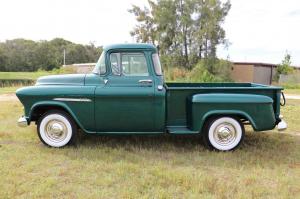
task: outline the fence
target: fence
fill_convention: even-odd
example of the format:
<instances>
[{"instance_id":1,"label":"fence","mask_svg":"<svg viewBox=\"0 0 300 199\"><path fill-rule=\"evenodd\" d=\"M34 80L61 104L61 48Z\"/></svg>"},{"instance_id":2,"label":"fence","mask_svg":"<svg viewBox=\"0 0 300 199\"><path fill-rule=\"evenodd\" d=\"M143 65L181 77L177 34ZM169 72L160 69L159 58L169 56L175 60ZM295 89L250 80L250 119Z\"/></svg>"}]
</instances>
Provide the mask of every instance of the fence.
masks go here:
<instances>
[{"instance_id":1,"label":"fence","mask_svg":"<svg viewBox=\"0 0 300 199\"><path fill-rule=\"evenodd\" d=\"M280 75L279 79L279 83L282 84L287 84L285 83L294 84L300 84L300 72L296 72L298 73L287 75Z\"/></svg>"}]
</instances>

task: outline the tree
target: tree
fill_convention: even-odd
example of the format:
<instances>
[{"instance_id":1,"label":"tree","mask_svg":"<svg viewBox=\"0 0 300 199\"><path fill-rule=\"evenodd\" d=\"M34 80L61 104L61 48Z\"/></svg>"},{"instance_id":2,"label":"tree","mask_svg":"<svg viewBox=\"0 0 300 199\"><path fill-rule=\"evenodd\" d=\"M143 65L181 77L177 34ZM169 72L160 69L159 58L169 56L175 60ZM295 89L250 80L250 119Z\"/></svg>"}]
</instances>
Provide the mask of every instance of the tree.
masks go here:
<instances>
[{"instance_id":1,"label":"tree","mask_svg":"<svg viewBox=\"0 0 300 199\"><path fill-rule=\"evenodd\" d=\"M170 64L181 64L185 67L191 69L191 66L196 64L201 58L212 59L216 58L216 53L217 45L226 43L225 32L222 25L231 7L230 0L223 3L219 0L157 0L156 3L150 0L148 0L149 7L140 8L140 7L134 5L133 8L128 11L135 14L138 24L131 33L136 38L138 42L146 42L160 45L162 60L168 60L168 58L164 58L168 53L168 56L173 58L169 60L178 60Z\"/></svg>"},{"instance_id":2,"label":"tree","mask_svg":"<svg viewBox=\"0 0 300 199\"><path fill-rule=\"evenodd\" d=\"M0 45L0 71L5 71L5 67L7 62L7 56L5 55L5 51L3 49L2 45Z\"/></svg>"},{"instance_id":3,"label":"tree","mask_svg":"<svg viewBox=\"0 0 300 199\"><path fill-rule=\"evenodd\" d=\"M286 75L293 73L294 70L292 66L291 68L291 56L287 51L286 53L283 60L282 59L282 63L277 66L277 79L278 81L281 74Z\"/></svg>"},{"instance_id":4,"label":"tree","mask_svg":"<svg viewBox=\"0 0 300 199\"><path fill-rule=\"evenodd\" d=\"M129 12L134 14L136 18L136 20L140 23L134 28L135 29L129 33L133 36L137 36L137 40L140 41L145 42L149 42L153 44L155 44L156 38L156 30L155 23L153 18L153 14L148 7L144 7L144 9L134 5L133 4L132 9L129 9ZM156 6L155 3L149 0L148 3L149 1L150 6Z\"/></svg>"},{"instance_id":5,"label":"tree","mask_svg":"<svg viewBox=\"0 0 300 199\"><path fill-rule=\"evenodd\" d=\"M102 47L97 47L93 44L86 45L76 44L61 38L56 38L50 41L40 41L36 42L31 40L20 39L8 40L4 42L0 43L0 71L35 71L39 69L46 70L51 70L55 68L61 67L63 63L63 51L66 50L67 54L67 64L90 62L96 62L100 55L102 51Z\"/></svg>"}]
</instances>

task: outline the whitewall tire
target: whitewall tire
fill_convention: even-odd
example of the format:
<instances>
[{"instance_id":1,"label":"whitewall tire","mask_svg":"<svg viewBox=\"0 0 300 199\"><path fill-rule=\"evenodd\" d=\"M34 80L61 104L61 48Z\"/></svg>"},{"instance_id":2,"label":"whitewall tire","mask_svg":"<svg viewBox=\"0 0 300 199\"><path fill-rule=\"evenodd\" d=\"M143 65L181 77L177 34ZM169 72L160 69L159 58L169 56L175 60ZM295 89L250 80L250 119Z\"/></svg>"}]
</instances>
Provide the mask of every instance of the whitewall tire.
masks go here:
<instances>
[{"instance_id":1,"label":"whitewall tire","mask_svg":"<svg viewBox=\"0 0 300 199\"><path fill-rule=\"evenodd\" d=\"M204 134L203 136L205 145L209 148L212 149L220 151L229 151L234 149L238 147L242 141L244 137L244 127L242 123L238 120L231 117L221 117L213 119L212 119L208 121L207 122L204 129Z\"/></svg>"},{"instance_id":2,"label":"whitewall tire","mask_svg":"<svg viewBox=\"0 0 300 199\"><path fill-rule=\"evenodd\" d=\"M39 137L42 142L48 146L58 148L66 146L68 144L73 140L77 130L76 126L73 120L69 115L62 111L56 110L58 111L50 111L45 114L39 119L37 128Z\"/></svg>"}]
</instances>

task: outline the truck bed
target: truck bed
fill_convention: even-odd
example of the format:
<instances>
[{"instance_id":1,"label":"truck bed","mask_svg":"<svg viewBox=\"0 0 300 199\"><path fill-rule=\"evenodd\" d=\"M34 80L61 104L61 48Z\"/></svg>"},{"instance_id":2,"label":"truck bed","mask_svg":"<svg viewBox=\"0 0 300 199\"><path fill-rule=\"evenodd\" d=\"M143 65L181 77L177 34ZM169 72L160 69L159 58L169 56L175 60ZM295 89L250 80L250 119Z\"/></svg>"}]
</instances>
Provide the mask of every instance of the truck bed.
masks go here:
<instances>
[{"instance_id":1,"label":"truck bed","mask_svg":"<svg viewBox=\"0 0 300 199\"><path fill-rule=\"evenodd\" d=\"M175 128L188 128L189 118L189 113L187 113L188 107L188 99L192 96L196 94L222 93L231 94L249 94L262 95L267 96L273 99L274 103L273 104L274 113L276 117L279 117L279 111L280 109L278 101L280 101L281 92L282 88L280 87L270 86L252 83L166 83L165 85L167 92L166 104L167 108L167 114L166 121L168 129ZM185 104L185 106L182 105Z\"/></svg>"}]
</instances>

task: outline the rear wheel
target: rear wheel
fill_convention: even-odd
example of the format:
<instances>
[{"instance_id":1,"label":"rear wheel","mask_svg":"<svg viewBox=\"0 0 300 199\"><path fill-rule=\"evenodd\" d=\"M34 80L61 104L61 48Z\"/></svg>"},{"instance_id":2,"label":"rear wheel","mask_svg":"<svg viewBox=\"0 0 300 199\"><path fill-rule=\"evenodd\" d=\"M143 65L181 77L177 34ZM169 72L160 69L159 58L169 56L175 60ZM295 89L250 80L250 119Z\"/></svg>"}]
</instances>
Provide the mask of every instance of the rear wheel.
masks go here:
<instances>
[{"instance_id":1,"label":"rear wheel","mask_svg":"<svg viewBox=\"0 0 300 199\"><path fill-rule=\"evenodd\" d=\"M221 151L228 151L236 149L240 144L242 141L244 137L245 132L243 124L238 120L234 118L230 117L219 117L217 118L211 119L206 122L203 134L204 144L210 149Z\"/></svg>"},{"instance_id":2,"label":"rear wheel","mask_svg":"<svg viewBox=\"0 0 300 199\"><path fill-rule=\"evenodd\" d=\"M52 110L54 111L49 111L47 112L39 119L37 127L39 137L42 142L48 146L58 148L63 147L74 141L77 133L77 129L76 125L71 117L66 113L62 111L56 110Z\"/></svg>"}]
</instances>

